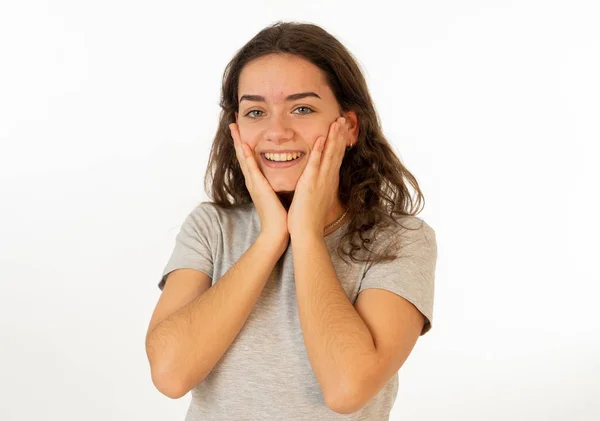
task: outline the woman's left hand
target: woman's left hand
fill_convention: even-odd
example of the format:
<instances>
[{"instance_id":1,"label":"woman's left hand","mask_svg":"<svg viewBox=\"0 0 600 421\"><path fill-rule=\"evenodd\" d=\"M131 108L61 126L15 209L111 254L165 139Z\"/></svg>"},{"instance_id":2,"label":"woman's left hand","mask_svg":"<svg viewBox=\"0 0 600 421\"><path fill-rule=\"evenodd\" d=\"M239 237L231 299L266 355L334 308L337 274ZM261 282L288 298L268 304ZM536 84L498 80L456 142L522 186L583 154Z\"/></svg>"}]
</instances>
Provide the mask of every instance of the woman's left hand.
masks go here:
<instances>
[{"instance_id":1,"label":"woman's left hand","mask_svg":"<svg viewBox=\"0 0 600 421\"><path fill-rule=\"evenodd\" d=\"M295 190L292 203L288 211L287 227L292 239L294 234L307 233L323 236L327 217L339 188L339 172L346 148L347 130L345 119L341 116L331 124L326 140L322 135L317 139L309 156L309 160L298 181Z\"/></svg>"}]
</instances>

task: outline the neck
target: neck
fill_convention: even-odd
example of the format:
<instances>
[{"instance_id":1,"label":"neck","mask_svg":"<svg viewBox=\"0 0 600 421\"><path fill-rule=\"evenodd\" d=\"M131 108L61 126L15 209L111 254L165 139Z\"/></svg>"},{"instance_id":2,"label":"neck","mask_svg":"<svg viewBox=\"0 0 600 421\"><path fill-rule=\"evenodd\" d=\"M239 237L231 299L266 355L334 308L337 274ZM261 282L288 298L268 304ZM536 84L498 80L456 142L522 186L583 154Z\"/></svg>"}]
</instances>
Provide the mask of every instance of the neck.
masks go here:
<instances>
[{"instance_id":1,"label":"neck","mask_svg":"<svg viewBox=\"0 0 600 421\"><path fill-rule=\"evenodd\" d=\"M291 205L293 198L294 194L293 190L292 192L286 192L282 193L280 192L276 193L285 209L288 211Z\"/></svg>"}]
</instances>

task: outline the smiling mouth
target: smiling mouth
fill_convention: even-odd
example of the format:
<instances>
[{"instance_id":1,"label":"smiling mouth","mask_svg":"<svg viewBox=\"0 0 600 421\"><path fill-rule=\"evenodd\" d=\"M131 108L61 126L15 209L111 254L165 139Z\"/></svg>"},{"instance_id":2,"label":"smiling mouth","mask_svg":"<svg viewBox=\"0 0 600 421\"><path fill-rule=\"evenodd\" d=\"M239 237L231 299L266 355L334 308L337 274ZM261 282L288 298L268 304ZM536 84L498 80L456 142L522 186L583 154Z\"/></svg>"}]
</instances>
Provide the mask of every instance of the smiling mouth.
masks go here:
<instances>
[{"instance_id":1,"label":"smiling mouth","mask_svg":"<svg viewBox=\"0 0 600 421\"><path fill-rule=\"evenodd\" d=\"M297 165L301 161L303 160L306 155L307 154L303 153L295 159L283 161L274 161L270 160L266 157L264 153L260 153L261 157L265 165L265 166L273 168L285 168Z\"/></svg>"},{"instance_id":2,"label":"smiling mouth","mask_svg":"<svg viewBox=\"0 0 600 421\"><path fill-rule=\"evenodd\" d=\"M265 156L266 158L268 154L270 156L270 160L274 162L285 162L297 159L306 153L299 151L294 151L292 152L261 152L261 155ZM277 155L278 158L285 157L285 159L281 160L276 160L274 155ZM289 155L293 159L287 159Z\"/></svg>"}]
</instances>

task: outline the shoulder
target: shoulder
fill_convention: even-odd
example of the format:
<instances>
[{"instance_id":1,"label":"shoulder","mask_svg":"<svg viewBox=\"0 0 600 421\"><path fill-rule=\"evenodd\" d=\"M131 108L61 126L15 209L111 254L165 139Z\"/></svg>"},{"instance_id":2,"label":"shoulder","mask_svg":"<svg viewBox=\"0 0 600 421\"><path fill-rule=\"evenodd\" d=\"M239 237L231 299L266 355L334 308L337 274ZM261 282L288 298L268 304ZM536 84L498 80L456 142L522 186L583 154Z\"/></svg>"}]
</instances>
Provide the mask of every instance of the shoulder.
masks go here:
<instances>
[{"instance_id":1,"label":"shoulder","mask_svg":"<svg viewBox=\"0 0 600 421\"><path fill-rule=\"evenodd\" d=\"M435 236L435 231L431 225L423 219L423 218L411 215L393 215L395 223L389 225L380 229L378 237L381 239L386 239L392 237L403 236L407 237L424 236L429 236L427 237Z\"/></svg>"},{"instance_id":2,"label":"shoulder","mask_svg":"<svg viewBox=\"0 0 600 421\"><path fill-rule=\"evenodd\" d=\"M393 217L397 223L384 228L376 235L375 244L381 250L396 247L400 249L416 244L420 247L424 247L437 250L436 239L436 234L434 228L422 218L410 215L397 215Z\"/></svg>"},{"instance_id":3,"label":"shoulder","mask_svg":"<svg viewBox=\"0 0 600 421\"><path fill-rule=\"evenodd\" d=\"M435 239L435 231L431 225L423 219L415 216L404 216L396 218L396 219L401 226L400 226L398 230L398 234L407 237L424 237L427 239Z\"/></svg>"},{"instance_id":4,"label":"shoulder","mask_svg":"<svg viewBox=\"0 0 600 421\"><path fill-rule=\"evenodd\" d=\"M203 201L194 207L190 214L196 216L208 217L220 220L229 219L252 214L254 210L254 206L253 203L229 206L224 206L211 201Z\"/></svg>"},{"instance_id":5,"label":"shoulder","mask_svg":"<svg viewBox=\"0 0 600 421\"><path fill-rule=\"evenodd\" d=\"M203 201L194 207L190 213L187 222L198 227L213 231L222 231L232 232L241 226L250 227L254 226L258 219L253 203L229 206L223 206L211 201Z\"/></svg>"}]
</instances>

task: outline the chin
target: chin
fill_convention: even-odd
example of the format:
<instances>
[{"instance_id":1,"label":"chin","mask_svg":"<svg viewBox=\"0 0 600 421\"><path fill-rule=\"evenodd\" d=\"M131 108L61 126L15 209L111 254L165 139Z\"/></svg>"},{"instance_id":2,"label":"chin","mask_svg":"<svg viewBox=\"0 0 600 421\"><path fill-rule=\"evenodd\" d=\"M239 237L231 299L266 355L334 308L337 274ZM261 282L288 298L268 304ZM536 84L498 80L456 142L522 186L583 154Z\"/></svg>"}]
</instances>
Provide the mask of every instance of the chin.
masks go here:
<instances>
[{"instance_id":1,"label":"chin","mask_svg":"<svg viewBox=\"0 0 600 421\"><path fill-rule=\"evenodd\" d=\"M289 181L278 180L274 180L268 179L269 183L274 191L278 194L285 194L292 193L295 191L297 180Z\"/></svg>"},{"instance_id":2,"label":"chin","mask_svg":"<svg viewBox=\"0 0 600 421\"><path fill-rule=\"evenodd\" d=\"M291 187L293 188L275 188L273 189L277 195L289 195L294 193L295 191L295 187Z\"/></svg>"}]
</instances>

